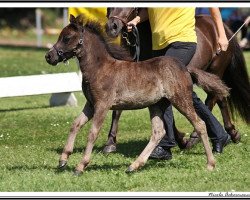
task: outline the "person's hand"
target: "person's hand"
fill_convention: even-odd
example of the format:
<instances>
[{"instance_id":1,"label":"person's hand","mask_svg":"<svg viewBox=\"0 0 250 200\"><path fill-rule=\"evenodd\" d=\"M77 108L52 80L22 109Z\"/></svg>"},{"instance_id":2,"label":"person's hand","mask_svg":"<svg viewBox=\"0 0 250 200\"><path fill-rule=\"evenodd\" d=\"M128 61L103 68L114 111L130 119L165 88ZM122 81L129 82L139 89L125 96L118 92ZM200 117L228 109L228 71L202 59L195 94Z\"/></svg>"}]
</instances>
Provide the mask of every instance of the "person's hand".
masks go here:
<instances>
[{"instance_id":1,"label":"person's hand","mask_svg":"<svg viewBox=\"0 0 250 200\"><path fill-rule=\"evenodd\" d=\"M135 18L127 23L127 31L130 32L132 31L132 27L137 25L140 21L140 17L138 16L135 17Z\"/></svg>"},{"instance_id":2,"label":"person's hand","mask_svg":"<svg viewBox=\"0 0 250 200\"><path fill-rule=\"evenodd\" d=\"M229 43L228 39L225 37L219 37L218 42L218 53L222 51L226 51L228 47Z\"/></svg>"}]
</instances>

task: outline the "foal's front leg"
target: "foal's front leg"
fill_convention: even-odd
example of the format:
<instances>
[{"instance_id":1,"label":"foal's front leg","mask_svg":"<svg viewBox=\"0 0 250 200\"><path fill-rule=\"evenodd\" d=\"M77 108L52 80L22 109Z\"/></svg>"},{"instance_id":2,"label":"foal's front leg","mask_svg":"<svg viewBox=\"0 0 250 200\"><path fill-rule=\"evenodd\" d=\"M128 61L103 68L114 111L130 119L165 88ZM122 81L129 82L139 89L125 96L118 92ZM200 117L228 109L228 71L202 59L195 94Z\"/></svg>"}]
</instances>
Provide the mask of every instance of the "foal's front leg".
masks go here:
<instances>
[{"instance_id":1,"label":"foal's front leg","mask_svg":"<svg viewBox=\"0 0 250 200\"><path fill-rule=\"evenodd\" d=\"M86 148L84 152L83 157L81 161L78 165L75 170L75 175L80 175L90 162L90 158L94 144L97 138L102 125L106 115L107 115L108 110L107 107L104 107L98 106L96 104L95 109L92 124L91 128L88 135L87 143Z\"/></svg>"},{"instance_id":2,"label":"foal's front leg","mask_svg":"<svg viewBox=\"0 0 250 200\"><path fill-rule=\"evenodd\" d=\"M93 109L91 105L87 102L82 112L75 120L70 130L70 132L67 141L60 158L59 163L59 168L63 168L66 166L68 158L73 151L74 142L77 134L83 125L87 123L93 116Z\"/></svg>"},{"instance_id":3,"label":"foal's front leg","mask_svg":"<svg viewBox=\"0 0 250 200\"><path fill-rule=\"evenodd\" d=\"M163 120L163 113L160 108L160 107L156 105L153 105L149 107L150 115L152 126L152 132L151 137L149 142L145 148L139 156L129 167L126 172L132 172L138 169L144 165L147 161L150 155L155 148L158 144L165 134L165 130Z\"/></svg>"}]
</instances>

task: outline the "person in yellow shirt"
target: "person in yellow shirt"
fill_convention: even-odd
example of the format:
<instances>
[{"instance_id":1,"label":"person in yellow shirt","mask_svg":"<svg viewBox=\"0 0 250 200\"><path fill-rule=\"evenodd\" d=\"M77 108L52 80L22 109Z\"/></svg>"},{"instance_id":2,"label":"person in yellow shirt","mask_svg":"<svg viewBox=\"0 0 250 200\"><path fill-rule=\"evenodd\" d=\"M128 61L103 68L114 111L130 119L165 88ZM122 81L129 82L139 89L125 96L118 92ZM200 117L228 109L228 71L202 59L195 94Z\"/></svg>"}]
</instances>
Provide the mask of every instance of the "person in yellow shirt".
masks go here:
<instances>
[{"instance_id":1,"label":"person in yellow shirt","mask_svg":"<svg viewBox=\"0 0 250 200\"><path fill-rule=\"evenodd\" d=\"M87 21L88 20L92 20L97 21L103 25L106 23L107 19L106 15L107 13L107 8L105 7L71 7L68 9L68 13L70 17L70 14L74 15L75 17L81 14L83 14Z\"/></svg>"},{"instance_id":2,"label":"person in yellow shirt","mask_svg":"<svg viewBox=\"0 0 250 200\"><path fill-rule=\"evenodd\" d=\"M132 25L136 25L141 22L149 19L152 33L152 43L153 57L160 56L172 56L182 61L187 66L195 53L197 44L197 38L195 30L195 8L191 7L187 8L183 7L177 8L155 8L141 9L137 16L131 21L127 23L127 27L128 31L131 31ZM209 136L212 142L213 148L213 152L222 153L223 147L230 141L230 136L225 131L219 122L201 100L197 96L195 92L193 92L193 100L195 109L197 113L206 124ZM166 132L167 133L151 154L149 158L160 159L171 159L172 155L171 148L176 145L173 127L174 120L173 115L172 106L170 105L166 110L164 114L164 121ZM220 12L218 8L210 8L211 15L216 25L219 37L218 38L218 49L222 51L226 51L228 46L228 40L226 36L221 17Z\"/></svg>"}]
</instances>

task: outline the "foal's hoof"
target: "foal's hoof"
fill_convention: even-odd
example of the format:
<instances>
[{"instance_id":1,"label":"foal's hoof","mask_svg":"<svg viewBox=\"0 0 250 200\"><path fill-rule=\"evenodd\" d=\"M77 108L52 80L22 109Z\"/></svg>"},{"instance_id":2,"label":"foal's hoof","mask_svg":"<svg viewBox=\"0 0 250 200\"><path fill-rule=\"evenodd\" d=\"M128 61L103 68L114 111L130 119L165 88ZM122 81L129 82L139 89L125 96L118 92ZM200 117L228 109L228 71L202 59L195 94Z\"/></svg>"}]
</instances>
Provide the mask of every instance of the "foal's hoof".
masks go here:
<instances>
[{"instance_id":1,"label":"foal's hoof","mask_svg":"<svg viewBox=\"0 0 250 200\"><path fill-rule=\"evenodd\" d=\"M64 160L60 160L59 163L58 168L63 170L64 169L66 168L67 163L68 162Z\"/></svg>"},{"instance_id":2,"label":"foal's hoof","mask_svg":"<svg viewBox=\"0 0 250 200\"><path fill-rule=\"evenodd\" d=\"M113 145L106 145L103 150L103 153L108 154L109 153L116 152L116 145L112 144Z\"/></svg>"},{"instance_id":3,"label":"foal's hoof","mask_svg":"<svg viewBox=\"0 0 250 200\"><path fill-rule=\"evenodd\" d=\"M199 143L200 139L197 133L195 132L193 132L190 136L189 140L188 140L186 145L186 149L190 149L191 148L198 143Z\"/></svg>"},{"instance_id":4,"label":"foal's hoof","mask_svg":"<svg viewBox=\"0 0 250 200\"><path fill-rule=\"evenodd\" d=\"M77 170L75 170L73 174L75 176L79 176L84 172Z\"/></svg>"},{"instance_id":5,"label":"foal's hoof","mask_svg":"<svg viewBox=\"0 0 250 200\"><path fill-rule=\"evenodd\" d=\"M130 165L127 170L126 169L125 173L130 174L134 173L136 171L137 170L133 169Z\"/></svg>"},{"instance_id":6,"label":"foal's hoof","mask_svg":"<svg viewBox=\"0 0 250 200\"><path fill-rule=\"evenodd\" d=\"M215 169L215 165L207 165L207 170L209 171L213 171Z\"/></svg>"}]
</instances>

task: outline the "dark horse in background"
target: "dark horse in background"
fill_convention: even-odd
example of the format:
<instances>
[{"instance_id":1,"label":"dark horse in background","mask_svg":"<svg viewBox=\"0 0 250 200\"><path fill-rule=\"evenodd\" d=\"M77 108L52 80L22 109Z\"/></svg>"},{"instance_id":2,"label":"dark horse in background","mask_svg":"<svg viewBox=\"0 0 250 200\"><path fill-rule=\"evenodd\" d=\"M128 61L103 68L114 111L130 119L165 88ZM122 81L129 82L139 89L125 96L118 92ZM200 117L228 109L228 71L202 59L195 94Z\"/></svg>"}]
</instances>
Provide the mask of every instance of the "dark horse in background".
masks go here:
<instances>
[{"instance_id":1,"label":"dark horse in background","mask_svg":"<svg viewBox=\"0 0 250 200\"><path fill-rule=\"evenodd\" d=\"M244 57L241 49L238 44L236 39L234 37L229 43L228 51L216 55L217 47L217 33L215 25L211 17L209 16L201 15L196 17L196 31L198 40L196 52L189 64L187 69L198 68L218 76L225 82L227 86L231 88L230 96L221 100L216 98L217 97L207 91L207 96L205 103L211 111L216 103L217 103L221 111L225 129L230 136L233 142L237 143L240 139L240 134L236 129L231 120L230 114L234 115L236 110L245 122L250 123L250 86ZM137 14L139 9L145 9L143 8L108 8L107 13L108 21L106 25L106 31L109 36L115 37L126 32L126 23L134 18ZM149 21L146 21L138 24L137 28L139 32L141 49L140 60L144 60L151 57L152 44L151 35L151 31ZM122 111L114 111L112 115L112 122L107 142L103 152L109 153L116 150L116 137L118 125L118 121ZM184 139L184 134L178 131L174 125L175 138L180 148L191 148L199 139L194 131L187 143ZM121 37L121 44L129 49L131 54L134 55L135 49L127 44L123 37ZM226 36L229 38L233 35L229 28L225 25ZM128 37L133 41L134 36L130 33Z\"/></svg>"},{"instance_id":2,"label":"dark horse in background","mask_svg":"<svg viewBox=\"0 0 250 200\"><path fill-rule=\"evenodd\" d=\"M87 101L81 114L75 120L70 130L69 136L60 158L59 167L64 169L70 155L73 151L74 143L77 133L88 121L92 119L92 124L87 139L87 144L81 161L76 168L75 175L79 175L89 164L93 147L105 118L109 110L124 110L139 109L147 107L149 108L152 127L152 132L150 140L148 144L136 160L128 167L128 173L136 170L145 164L149 156L164 135L165 131L163 121L163 112L170 103L189 120L202 140L207 158L207 170L213 170L215 166L215 160L209 142L205 124L196 113L193 106L192 95L192 80L189 73L196 76L200 77L198 83L202 87L216 95L220 99L229 95L228 89L217 76L213 75L201 70L195 69L188 70L179 60L171 57L162 56L139 62L125 61L123 52L128 53L119 46L111 46L104 37L100 24L92 22L83 25L83 20L79 15L76 19L72 14L70 17L70 24L62 30L56 43L45 56L47 62L52 65L57 65L58 62L66 61L74 56L78 59L82 76L82 89ZM181 83L176 79L182 79Z\"/></svg>"}]
</instances>

